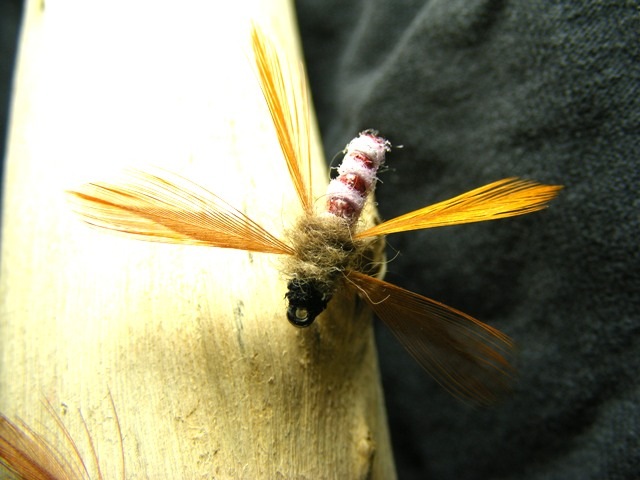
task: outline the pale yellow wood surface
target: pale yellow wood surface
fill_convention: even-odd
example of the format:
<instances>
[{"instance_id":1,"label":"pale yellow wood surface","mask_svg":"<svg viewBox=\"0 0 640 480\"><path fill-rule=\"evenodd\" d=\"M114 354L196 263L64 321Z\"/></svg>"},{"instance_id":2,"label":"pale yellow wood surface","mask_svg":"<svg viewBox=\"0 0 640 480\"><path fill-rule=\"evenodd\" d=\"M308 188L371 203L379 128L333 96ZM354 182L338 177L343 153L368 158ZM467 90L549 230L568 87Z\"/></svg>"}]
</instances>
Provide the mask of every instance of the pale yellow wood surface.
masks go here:
<instances>
[{"instance_id":1,"label":"pale yellow wood surface","mask_svg":"<svg viewBox=\"0 0 640 480\"><path fill-rule=\"evenodd\" d=\"M124 167L152 165L172 170L212 190L277 234L293 223L299 210L269 116L250 63L249 26L253 19L298 55L289 2L208 2L41 0L28 2L15 85L3 209L0 333L0 410L12 417L17 415L54 442L61 434L42 402L48 400L62 418L96 478L80 410L91 433L104 479L120 478L120 447L109 391L122 427L126 478L317 479L395 478L369 315L352 297L332 302L332 309L307 330L294 329L285 319L284 285L277 256L211 248L150 244L90 229L73 216L63 192L86 181L108 179ZM316 137L316 196L324 190L327 178Z\"/></svg>"}]
</instances>

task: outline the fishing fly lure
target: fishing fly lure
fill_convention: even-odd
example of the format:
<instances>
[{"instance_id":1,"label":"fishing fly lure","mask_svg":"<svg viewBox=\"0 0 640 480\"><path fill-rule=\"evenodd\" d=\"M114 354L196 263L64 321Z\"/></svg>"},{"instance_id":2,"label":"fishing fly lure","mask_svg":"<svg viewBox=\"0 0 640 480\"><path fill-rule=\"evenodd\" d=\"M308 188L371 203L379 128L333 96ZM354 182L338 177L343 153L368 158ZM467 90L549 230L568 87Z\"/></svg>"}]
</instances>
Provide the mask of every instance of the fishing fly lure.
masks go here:
<instances>
[{"instance_id":1,"label":"fishing fly lure","mask_svg":"<svg viewBox=\"0 0 640 480\"><path fill-rule=\"evenodd\" d=\"M359 217L376 184L378 170L392 145L373 130L366 130L348 144L336 178L331 181L326 192L324 212L315 213L311 183L311 157L309 145L309 107L304 66L288 64L260 28L253 26L251 39L257 73L289 172L303 211L297 225L281 239L267 231L256 222L214 194L181 177L132 170L128 184L90 183L70 193L76 201L77 211L87 223L110 230L119 231L145 240L236 249L282 255L288 284L286 317L297 327L308 327L321 314L336 291L346 288L359 295L391 330L410 353L444 388L461 399L482 404L491 403L508 384L511 368L508 359L513 344L506 335L460 311L377 278L381 272L375 266L376 252L384 236L392 233L511 217L543 209L561 188L515 178L507 178L367 228L362 227Z\"/></svg>"}]
</instances>

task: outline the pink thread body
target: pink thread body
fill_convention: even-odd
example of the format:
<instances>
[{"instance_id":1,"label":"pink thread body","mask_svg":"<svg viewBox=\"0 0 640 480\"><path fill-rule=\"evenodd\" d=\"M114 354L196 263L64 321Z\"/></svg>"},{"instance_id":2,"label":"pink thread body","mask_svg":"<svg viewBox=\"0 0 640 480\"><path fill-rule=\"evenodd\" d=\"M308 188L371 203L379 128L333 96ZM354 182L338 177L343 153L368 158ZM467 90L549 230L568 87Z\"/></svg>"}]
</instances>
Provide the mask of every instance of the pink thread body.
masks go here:
<instances>
[{"instance_id":1,"label":"pink thread body","mask_svg":"<svg viewBox=\"0 0 640 480\"><path fill-rule=\"evenodd\" d=\"M374 130L364 130L345 147L345 155L341 164L338 168L338 177L330 181L327 191L327 211L332 214L345 219L351 224L355 223L360 216L368 195L375 190L377 179L376 175L379 168L384 162L386 152L390 151L392 145Z\"/></svg>"}]
</instances>

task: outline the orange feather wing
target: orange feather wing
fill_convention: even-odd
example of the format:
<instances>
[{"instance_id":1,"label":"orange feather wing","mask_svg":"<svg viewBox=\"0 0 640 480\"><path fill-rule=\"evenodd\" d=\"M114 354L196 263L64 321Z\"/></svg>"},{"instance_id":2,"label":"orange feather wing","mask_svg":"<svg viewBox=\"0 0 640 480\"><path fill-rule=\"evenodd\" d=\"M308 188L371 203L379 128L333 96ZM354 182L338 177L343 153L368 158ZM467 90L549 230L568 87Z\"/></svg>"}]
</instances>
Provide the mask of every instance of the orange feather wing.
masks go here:
<instances>
[{"instance_id":1,"label":"orange feather wing","mask_svg":"<svg viewBox=\"0 0 640 480\"><path fill-rule=\"evenodd\" d=\"M507 178L489 184L444 201L411 212L379 224L356 234L354 238L361 238L407 231L491 220L510 217L529 213L546 208L547 204L556 196L562 187L551 185L544 185L533 181L514 178Z\"/></svg>"},{"instance_id":2,"label":"orange feather wing","mask_svg":"<svg viewBox=\"0 0 640 480\"><path fill-rule=\"evenodd\" d=\"M104 182L86 184L76 191L68 192L74 200L76 212L90 225L136 236L143 240L182 244L203 245L279 254L291 254L294 250L248 217L211 192L175 174L158 175L137 170L130 170L127 182L116 185Z\"/></svg>"},{"instance_id":3,"label":"orange feather wing","mask_svg":"<svg viewBox=\"0 0 640 480\"><path fill-rule=\"evenodd\" d=\"M313 210L310 140L310 109L304 64L291 62L279 56L278 51L260 28L254 24L251 33L252 44L259 81L274 124L279 142L293 183L304 210L309 215Z\"/></svg>"},{"instance_id":4,"label":"orange feather wing","mask_svg":"<svg viewBox=\"0 0 640 480\"><path fill-rule=\"evenodd\" d=\"M513 370L509 361L513 348L511 340L504 334L464 313L438 302L359 272L351 271L347 275L347 284L351 284L377 315L391 330L401 343L422 367L441 385L454 396L473 404L488 405L494 402L510 387Z\"/></svg>"}]
</instances>

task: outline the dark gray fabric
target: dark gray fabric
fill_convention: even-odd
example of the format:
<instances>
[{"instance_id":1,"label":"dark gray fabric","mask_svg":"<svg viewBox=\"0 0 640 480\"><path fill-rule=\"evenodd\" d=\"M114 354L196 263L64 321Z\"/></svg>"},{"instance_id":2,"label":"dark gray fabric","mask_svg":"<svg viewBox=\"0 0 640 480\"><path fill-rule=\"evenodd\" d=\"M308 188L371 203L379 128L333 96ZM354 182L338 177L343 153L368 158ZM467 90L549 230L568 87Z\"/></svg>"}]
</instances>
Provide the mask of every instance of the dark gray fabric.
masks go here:
<instances>
[{"instance_id":1,"label":"dark gray fabric","mask_svg":"<svg viewBox=\"0 0 640 480\"><path fill-rule=\"evenodd\" d=\"M382 217L388 218L504 177L519 176L566 186L548 210L521 218L397 235L387 238L391 248L388 280L463 310L505 331L517 341L519 380L512 395L491 409L473 410L452 399L428 378L381 325L379 329L379 350L397 466L401 479L640 479L640 388L637 380L640 364L639 168L640 142L639 57L640 7L637 1L470 1L466 0L398 1L299 0L297 7L313 92L328 159L364 128L375 128L403 148L392 151L377 196Z\"/></svg>"},{"instance_id":2,"label":"dark gray fabric","mask_svg":"<svg viewBox=\"0 0 640 480\"><path fill-rule=\"evenodd\" d=\"M0 157L3 161L6 148L6 142L10 101L11 95L10 95L13 76L14 64L19 26L22 12L22 0L5 0L0 2ZM4 168L0 168L0 185L2 182Z\"/></svg>"}]
</instances>

